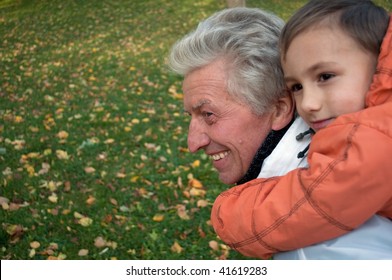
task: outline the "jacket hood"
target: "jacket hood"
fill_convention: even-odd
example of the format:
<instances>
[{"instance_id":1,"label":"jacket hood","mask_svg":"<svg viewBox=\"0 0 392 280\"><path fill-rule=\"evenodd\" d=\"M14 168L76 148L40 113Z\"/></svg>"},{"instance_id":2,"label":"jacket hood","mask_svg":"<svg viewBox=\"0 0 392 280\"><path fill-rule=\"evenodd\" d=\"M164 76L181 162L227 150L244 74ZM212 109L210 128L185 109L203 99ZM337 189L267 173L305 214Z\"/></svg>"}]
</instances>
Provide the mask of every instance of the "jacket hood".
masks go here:
<instances>
[{"instance_id":1,"label":"jacket hood","mask_svg":"<svg viewBox=\"0 0 392 280\"><path fill-rule=\"evenodd\" d=\"M366 106L370 107L392 101L391 88L392 90L392 74L390 69L390 65L392 65L392 13L390 17L389 25L382 43L379 56L376 72L374 76L373 75L373 80L366 98Z\"/></svg>"}]
</instances>

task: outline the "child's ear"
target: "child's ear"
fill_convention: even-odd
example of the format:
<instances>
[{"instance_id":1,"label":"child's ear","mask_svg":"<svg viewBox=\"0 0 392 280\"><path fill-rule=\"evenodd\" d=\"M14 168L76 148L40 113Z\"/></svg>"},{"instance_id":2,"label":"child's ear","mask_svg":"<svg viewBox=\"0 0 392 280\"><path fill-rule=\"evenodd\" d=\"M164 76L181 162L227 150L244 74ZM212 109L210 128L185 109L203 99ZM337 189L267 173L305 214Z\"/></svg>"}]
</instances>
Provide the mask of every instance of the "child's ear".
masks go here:
<instances>
[{"instance_id":1,"label":"child's ear","mask_svg":"<svg viewBox=\"0 0 392 280\"><path fill-rule=\"evenodd\" d=\"M294 101L291 95L289 95L282 98L280 98L275 106L274 117L272 123L272 129L275 130L279 130L283 128L289 124L292 119L294 115L295 106Z\"/></svg>"}]
</instances>

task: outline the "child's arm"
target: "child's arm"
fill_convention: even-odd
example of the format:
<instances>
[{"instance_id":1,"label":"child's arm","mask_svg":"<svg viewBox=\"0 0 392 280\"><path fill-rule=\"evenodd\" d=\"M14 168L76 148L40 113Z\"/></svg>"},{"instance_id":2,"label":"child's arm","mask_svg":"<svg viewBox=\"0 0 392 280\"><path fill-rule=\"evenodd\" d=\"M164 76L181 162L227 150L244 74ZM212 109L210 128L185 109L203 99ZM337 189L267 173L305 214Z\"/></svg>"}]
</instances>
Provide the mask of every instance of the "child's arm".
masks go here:
<instances>
[{"instance_id":1,"label":"child's arm","mask_svg":"<svg viewBox=\"0 0 392 280\"><path fill-rule=\"evenodd\" d=\"M267 179L257 179L245 184L233 188L221 194L214 203L211 218L214 228L223 241L243 254L254 257L267 258L276 252L297 249L340 236L359 226L376 213L392 218L392 101L385 104L370 108L355 114L347 115L336 120L334 124L316 133L313 139L309 153L309 169L296 169L284 176Z\"/></svg>"}]
</instances>

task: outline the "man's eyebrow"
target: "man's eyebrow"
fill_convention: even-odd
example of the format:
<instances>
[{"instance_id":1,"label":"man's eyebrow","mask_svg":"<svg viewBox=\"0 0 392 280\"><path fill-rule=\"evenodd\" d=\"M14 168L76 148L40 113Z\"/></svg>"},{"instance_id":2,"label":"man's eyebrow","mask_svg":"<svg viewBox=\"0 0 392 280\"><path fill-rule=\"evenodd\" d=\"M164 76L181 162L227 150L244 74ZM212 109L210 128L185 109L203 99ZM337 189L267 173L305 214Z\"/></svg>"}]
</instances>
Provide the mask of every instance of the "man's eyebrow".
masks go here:
<instances>
[{"instance_id":1,"label":"man's eyebrow","mask_svg":"<svg viewBox=\"0 0 392 280\"><path fill-rule=\"evenodd\" d=\"M192 106L192 110L195 111L199 109L201 109L199 108L203 106L203 105L211 103L211 101L207 99L202 99L200 100L195 104Z\"/></svg>"},{"instance_id":2,"label":"man's eyebrow","mask_svg":"<svg viewBox=\"0 0 392 280\"><path fill-rule=\"evenodd\" d=\"M212 103L211 102L210 100L206 99L202 99L197 102L197 103L192 106L190 111L185 108L183 108L182 112L190 115L192 110L193 111L196 111L200 109L203 105L208 104Z\"/></svg>"}]
</instances>

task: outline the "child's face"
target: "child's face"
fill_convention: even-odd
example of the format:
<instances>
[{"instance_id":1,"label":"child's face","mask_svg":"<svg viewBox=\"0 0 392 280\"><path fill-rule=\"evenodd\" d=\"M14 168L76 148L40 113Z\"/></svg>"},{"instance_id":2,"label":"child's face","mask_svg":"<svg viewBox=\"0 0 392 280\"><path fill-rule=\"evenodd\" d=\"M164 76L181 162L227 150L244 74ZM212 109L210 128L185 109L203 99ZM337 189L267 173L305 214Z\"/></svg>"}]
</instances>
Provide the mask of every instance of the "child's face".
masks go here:
<instances>
[{"instance_id":1,"label":"child's face","mask_svg":"<svg viewBox=\"0 0 392 280\"><path fill-rule=\"evenodd\" d=\"M371 83L376 68L377 56L365 50L354 40L338 28L333 29L321 26L301 33L294 39L288 49L285 59L282 63L287 86L295 98L297 111L310 126L316 131L325 127L340 115L358 111L365 107L365 97Z\"/></svg>"}]
</instances>

